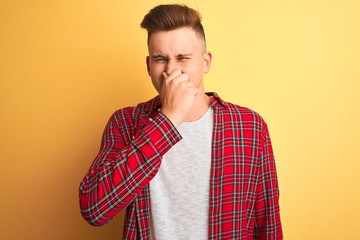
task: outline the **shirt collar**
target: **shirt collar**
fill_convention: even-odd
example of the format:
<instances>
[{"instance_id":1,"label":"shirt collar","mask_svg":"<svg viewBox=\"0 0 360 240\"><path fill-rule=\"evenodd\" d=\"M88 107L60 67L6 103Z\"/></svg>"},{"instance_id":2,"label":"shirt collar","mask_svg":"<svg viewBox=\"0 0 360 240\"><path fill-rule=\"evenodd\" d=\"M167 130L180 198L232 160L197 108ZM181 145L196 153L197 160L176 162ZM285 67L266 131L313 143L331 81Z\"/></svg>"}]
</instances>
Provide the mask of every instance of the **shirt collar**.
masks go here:
<instances>
[{"instance_id":1,"label":"shirt collar","mask_svg":"<svg viewBox=\"0 0 360 240\"><path fill-rule=\"evenodd\" d=\"M211 100L211 107L216 108L223 107L227 107L228 105L225 101L220 98L216 92L206 92L207 95L212 97Z\"/></svg>"}]
</instances>

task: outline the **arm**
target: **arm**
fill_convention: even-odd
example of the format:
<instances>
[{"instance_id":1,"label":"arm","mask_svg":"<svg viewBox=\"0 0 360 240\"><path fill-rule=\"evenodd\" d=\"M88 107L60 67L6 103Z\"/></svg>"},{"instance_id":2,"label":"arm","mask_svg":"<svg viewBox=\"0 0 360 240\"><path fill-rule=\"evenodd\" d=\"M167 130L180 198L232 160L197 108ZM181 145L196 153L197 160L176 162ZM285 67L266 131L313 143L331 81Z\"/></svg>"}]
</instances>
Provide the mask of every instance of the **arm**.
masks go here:
<instances>
[{"instance_id":1,"label":"arm","mask_svg":"<svg viewBox=\"0 0 360 240\"><path fill-rule=\"evenodd\" d=\"M263 130L261 136L261 152L257 185L255 205L255 226L256 228L254 232L257 235L255 239L273 240L278 239L283 239L280 219L278 199L279 201L279 193L276 169L270 138L266 124L263 122Z\"/></svg>"},{"instance_id":2,"label":"arm","mask_svg":"<svg viewBox=\"0 0 360 240\"><path fill-rule=\"evenodd\" d=\"M106 223L129 204L136 196L149 182L155 175L158 170L162 156L176 143L182 138L170 121L160 112L151 121L145 117L139 120L143 125L137 132L133 133L130 128L129 123L133 121L130 117L131 113L127 108L114 114L110 119L104 131L100 152L96 157L89 170L80 185L80 190L79 194L81 213L87 222L93 225L98 226ZM130 134L134 134L133 140L129 141Z\"/></svg>"}]
</instances>

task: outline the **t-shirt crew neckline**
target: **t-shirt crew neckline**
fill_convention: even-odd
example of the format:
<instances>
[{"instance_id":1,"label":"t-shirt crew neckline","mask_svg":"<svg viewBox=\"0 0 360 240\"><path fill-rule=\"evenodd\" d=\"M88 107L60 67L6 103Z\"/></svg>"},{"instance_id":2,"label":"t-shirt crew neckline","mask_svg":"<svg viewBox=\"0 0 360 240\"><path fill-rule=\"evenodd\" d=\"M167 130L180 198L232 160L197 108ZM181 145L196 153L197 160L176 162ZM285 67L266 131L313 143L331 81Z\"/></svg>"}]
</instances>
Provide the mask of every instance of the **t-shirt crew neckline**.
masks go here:
<instances>
[{"instance_id":1,"label":"t-shirt crew neckline","mask_svg":"<svg viewBox=\"0 0 360 240\"><path fill-rule=\"evenodd\" d=\"M205 121L208 115L211 114L211 109L212 109L210 106L209 108L205 114L199 119L194 121L188 122L182 122L179 126L179 127L182 126L187 126L201 123L201 122Z\"/></svg>"}]
</instances>

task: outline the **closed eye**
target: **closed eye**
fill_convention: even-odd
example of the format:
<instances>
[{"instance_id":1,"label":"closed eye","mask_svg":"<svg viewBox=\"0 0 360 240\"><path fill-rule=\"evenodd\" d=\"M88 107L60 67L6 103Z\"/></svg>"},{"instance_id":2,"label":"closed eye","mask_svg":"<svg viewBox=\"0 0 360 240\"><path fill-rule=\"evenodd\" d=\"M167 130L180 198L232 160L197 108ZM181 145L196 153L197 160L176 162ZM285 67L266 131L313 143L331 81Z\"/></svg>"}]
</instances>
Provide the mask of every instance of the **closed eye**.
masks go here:
<instances>
[{"instance_id":1,"label":"closed eye","mask_svg":"<svg viewBox=\"0 0 360 240\"><path fill-rule=\"evenodd\" d=\"M155 62L165 62L168 60L164 58L157 58L156 57Z\"/></svg>"},{"instance_id":2,"label":"closed eye","mask_svg":"<svg viewBox=\"0 0 360 240\"><path fill-rule=\"evenodd\" d=\"M178 55L177 56L177 57L178 62L180 59L180 61L189 60L190 59L192 54L180 54Z\"/></svg>"}]
</instances>

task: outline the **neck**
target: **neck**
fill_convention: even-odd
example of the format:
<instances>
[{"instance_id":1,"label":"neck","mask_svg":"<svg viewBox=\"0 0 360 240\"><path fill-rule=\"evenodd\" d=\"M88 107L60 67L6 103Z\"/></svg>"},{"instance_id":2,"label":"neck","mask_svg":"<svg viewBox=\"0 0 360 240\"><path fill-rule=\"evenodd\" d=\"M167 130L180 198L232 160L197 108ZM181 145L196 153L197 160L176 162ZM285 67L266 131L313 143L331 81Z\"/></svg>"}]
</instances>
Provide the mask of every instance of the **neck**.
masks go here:
<instances>
[{"instance_id":1,"label":"neck","mask_svg":"<svg viewBox=\"0 0 360 240\"><path fill-rule=\"evenodd\" d=\"M211 97L206 95L205 92L201 91L203 92L199 92L196 96L193 104L189 112L189 113L184 120L184 122L192 122L197 120L204 116L208 110L211 104Z\"/></svg>"}]
</instances>

